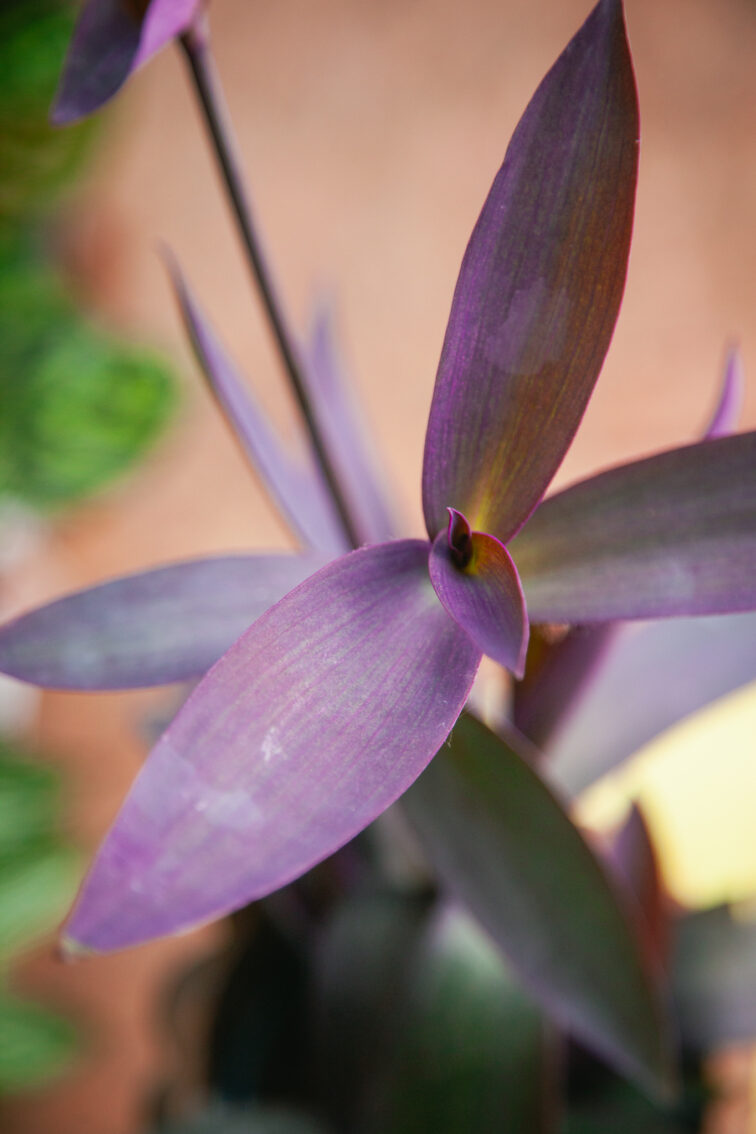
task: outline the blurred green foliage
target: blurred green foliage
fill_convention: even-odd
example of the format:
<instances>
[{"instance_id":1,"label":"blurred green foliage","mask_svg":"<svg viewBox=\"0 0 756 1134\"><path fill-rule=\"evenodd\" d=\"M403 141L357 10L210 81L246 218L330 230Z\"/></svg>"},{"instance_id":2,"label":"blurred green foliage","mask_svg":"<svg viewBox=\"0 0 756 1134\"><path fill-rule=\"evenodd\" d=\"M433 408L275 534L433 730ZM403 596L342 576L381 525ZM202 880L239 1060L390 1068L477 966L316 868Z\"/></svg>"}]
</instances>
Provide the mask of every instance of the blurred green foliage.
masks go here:
<instances>
[{"instance_id":1,"label":"blurred green foliage","mask_svg":"<svg viewBox=\"0 0 756 1134\"><path fill-rule=\"evenodd\" d=\"M75 180L98 132L93 121L65 131L49 126L48 115L75 16L75 6L61 0L1 0L0 5L0 500L12 499L41 510L56 509L92 493L129 468L161 431L176 403L175 387L169 368L149 351L124 345L83 317L45 252L50 210ZM50 769L15 752L0 737L0 1095L33 1087L63 1069L75 1048L74 1029L67 1021L8 992L8 973L19 952L56 927L71 903L79 876L78 859L56 830L59 807L58 778Z\"/></svg>"},{"instance_id":2,"label":"blurred green foliage","mask_svg":"<svg viewBox=\"0 0 756 1134\"><path fill-rule=\"evenodd\" d=\"M42 252L45 213L79 172L97 128L89 122L69 130L51 128L47 118L73 23L73 7L61 0L5 0L0 6L0 497L11 497L41 509L57 508L88 495L125 471L157 436L175 405L174 385L166 365L148 351L123 345L85 320Z\"/></svg>"},{"instance_id":3,"label":"blurred green foliage","mask_svg":"<svg viewBox=\"0 0 756 1134\"><path fill-rule=\"evenodd\" d=\"M74 22L74 7L59 0L4 0L0 6L0 172L0 227L6 226L9 221L31 216L51 204L80 168L97 128L93 120L66 131L50 127L47 114L56 88L61 64Z\"/></svg>"},{"instance_id":4,"label":"blurred green foliage","mask_svg":"<svg viewBox=\"0 0 756 1134\"><path fill-rule=\"evenodd\" d=\"M548 1097L553 1085L549 1080L549 1048L545 1023L532 999L517 985L496 949L472 921L455 911L446 911L437 920L415 963L410 984L410 1002L396 1040L392 1089L384 1129L400 1134L434 1130L444 1134L495 1130L536 1133L544 1127Z\"/></svg>"},{"instance_id":5,"label":"blurred green foliage","mask_svg":"<svg viewBox=\"0 0 756 1134\"><path fill-rule=\"evenodd\" d=\"M168 367L148 350L123 345L85 321L68 297L57 274L34 253L32 240L19 236L0 238L0 497L9 496L41 509L60 507L88 495L127 469L158 435L174 408L176 390Z\"/></svg>"},{"instance_id":6,"label":"blurred green foliage","mask_svg":"<svg viewBox=\"0 0 756 1134\"><path fill-rule=\"evenodd\" d=\"M74 895L79 873L78 859L56 829L59 810L59 779L50 768L20 754L0 740L0 1095L31 1087L60 1071L68 1062L76 1046L72 1025L36 1005L14 998L3 987L14 954L57 924Z\"/></svg>"},{"instance_id":7,"label":"blurred green foliage","mask_svg":"<svg viewBox=\"0 0 756 1134\"><path fill-rule=\"evenodd\" d=\"M33 1004L9 996L4 992L0 992L0 1095L34 1087L64 1069L69 1062L75 1045L73 1027L66 1021Z\"/></svg>"}]
</instances>

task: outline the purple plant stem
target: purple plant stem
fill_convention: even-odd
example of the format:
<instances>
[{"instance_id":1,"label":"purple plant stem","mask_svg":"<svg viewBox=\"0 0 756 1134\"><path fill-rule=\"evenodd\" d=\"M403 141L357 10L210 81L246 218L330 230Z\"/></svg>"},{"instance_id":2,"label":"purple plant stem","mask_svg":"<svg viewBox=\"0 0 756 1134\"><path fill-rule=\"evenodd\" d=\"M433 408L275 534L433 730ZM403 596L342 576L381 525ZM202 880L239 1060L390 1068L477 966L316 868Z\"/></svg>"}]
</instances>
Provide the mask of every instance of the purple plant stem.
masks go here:
<instances>
[{"instance_id":1,"label":"purple plant stem","mask_svg":"<svg viewBox=\"0 0 756 1134\"><path fill-rule=\"evenodd\" d=\"M180 38L210 138L250 267L291 387L302 415L313 446L313 455L319 466L332 497L345 533L351 546L358 547L360 541L325 442L318 425L303 376L295 338L289 327L257 233L249 197L245 187L228 114L213 61L206 21L201 15Z\"/></svg>"}]
</instances>

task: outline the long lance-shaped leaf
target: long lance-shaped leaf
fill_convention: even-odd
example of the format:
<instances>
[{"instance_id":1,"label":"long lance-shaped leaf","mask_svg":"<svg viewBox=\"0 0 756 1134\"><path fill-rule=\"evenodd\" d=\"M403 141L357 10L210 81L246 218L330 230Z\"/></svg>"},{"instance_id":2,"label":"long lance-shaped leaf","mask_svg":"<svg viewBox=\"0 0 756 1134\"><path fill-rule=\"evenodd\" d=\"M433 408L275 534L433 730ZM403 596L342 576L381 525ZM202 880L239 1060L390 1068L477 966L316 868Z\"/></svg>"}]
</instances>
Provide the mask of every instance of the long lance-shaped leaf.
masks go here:
<instances>
[{"instance_id":1,"label":"long lance-shaped leaf","mask_svg":"<svg viewBox=\"0 0 756 1134\"><path fill-rule=\"evenodd\" d=\"M447 506L465 513L473 527L506 541L526 518L545 491L578 426L609 345L625 281L636 181L638 125L636 95L620 0L602 0L540 85L518 126L469 243L458 280L440 362L426 438L423 491L426 525L432 539L445 526Z\"/></svg>"},{"instance_id":2,"label":"long lance-shaped leaf","mask_svg":"<svg viewBox=\"0 0 756 1134\"><path fill-rule=\"evenodd\" d=\"M204 0L88 0L80 16L72 38L52 113L53 122L60 125L72 122L95 111L113 96L131 74L170 41L188 28Z\"/></svg>"},{"instance_id":3,"label":"long lance-shaped leaf","mask_svg":"<svg viewBox=\"0 0 756 1134\"><path fill-rule=\"evenodd\" d=\"M574 795L623 762L664 731L715 700L756 679L756 612L726 616L666 621L616 628L614 640L593 680L586 684L547 745L550 771L565 791Z\"/></svg>"},{"instance_id":4,"label":"long lance-shaped leaf","mask_svg":"<svg viewBox=\"0 0 756 1134\"><path fill-rule=\"evenodd\" d=\"M385 542L396 535L395 526L373 451L372 438L360 417L359 410L345 374L343 362L338 347L330 308L321 303L315 312L306 354L307 364L303 372L316 418L326 442L363 543Z\"/></svg>"},{"instance_id":5,"label":"long lance-shaped leaf","mask_svg":"<svg viewBox=\"0 0 756 1134\"><path fill-rule=\"evenodd\" d=\"M653 1091L662 1092L670 1085L667 1032L656 973L652 972L637 935L598 860L527 759L469 715L456 726L451 740L403 801L440 874L496 940L524 982L552 1016L599 1053Z\"/></svg>"},{"instance_id":6,"label":"long lance-shaped leaf","mask_svg":"<svg viewBox=\"0 0 756 1134\"><path fill-rule=\"evenodd\" d=\"M67 929L71 941L103 952L176 931L220 915L279 888L343 845L393 802L420 773L449 732L466 699L481 656L435 597L427 572L427 543L403 541L360 550L322 569L261 617L200 683L152 753L98 855Z\"/></svg>"},{"instance_id":7,"label":"long lance-shaped leaf","mask_svg":"<svg viewBox=\"0 0 756 1134\"><path fill-rule=\"evenodd\" d=\"M553 733L559 734L567 714L580 717L582 708L590 706L582 734L579 727L571 748L579 767L590 768L597 759L599 768L613 756L601 747L608 730L614 735L631 721L629 743L635 743L633 736L639 720L656 728L657 720L646 712L647 697L664 710L657 732L681 716L675 695L669 700L666 695L668 674L675 674L684 658L686 673L685 693L692 694L691 711L699 707L701 679L707 687L714 671L718 683L722 668L711 666L708 650L718 644L707 640L712 631L705 619L700 619L698 628L667 621L662 629L649 628L642 639L636 639L637 629L615 621L573 626L559 642L550 643L548 632L536 630L533 641L540 648L529 653L525 678L514 689L514 723L539 749L549 748ZM735 347L728 352L716 405L702 437L712 439L735 431L743 396L744 377L740 353ZM616 667L615 651L623 652L628 646L635 657L634 674L624 673L613 687L612 708L604 712L606 720L590 722L591 713L601 712L601 697L593 699L587 684L601 674L604 666ZM747 648L743 681L756 676L756 652L749 661ZM624 685L639 694L629 715L623 711L628 701ZM732 645L737 649L742 640L735 618ZM671 650L663 649L659 658L659 644L669 634ZM645 730L639 743L643 743L655 733ZM731 623L724 622L726 641ZM644 642L648 648L648 657L643 657ZM692 680L687 676L693 660ZM596 743L597 732L601 734L598 747ZM557 751L563 751L558 738Z\"/></svg>"},{"instance_id":8,"label":"long lance-shaped leaf","mask_svg":"<svg viewBox=\"0 0 756 1134\"><path fill-rule=\"evenodd\" d=\"M130 689L200 678L256 619L294 587L323 565L325 557L257 554L192 560L122 577L70 595L28 613L0 627L0 672L48 688L91 690Z\"/></svg>"},{"instance_id":9,"label":"long lance-shaped leaf","mask_svg":"<svg viewBox=\"0 0 756 1134\"><path fill-rule=\"evenodd\" d=\"M613 469L578 484L546 500L509 547L521 577L531 621L579 622L742 611L756 609L756 434L752 432L691 445Z\"/></svg>"},{"instance_id":10,"label":"long lance-shaped leaf","mask_svg":"<svg viewBox=\"0 0 756 1134\"><path fill-rule=\"evenodd\" d=\"M188 286L174 259L169 256L167 262L183 318L198 362L218 403L243 451L299 537L308 546L337 555L347 550L344 534L326 486L314 462L302 462L285 450L248 387L241 379Z\"/></svg>"},{"instance_id":11,"label":"long lance-shaped leaf","mask_svg":"<svg viewBox=\"0 0 756 1134\"><path fill-rule=\"evenodd\" d=\"M683 1042L695 1051L710 1052L732 1043L752 1042L756 1037L756 922L736 920L727 906L721 906L683 916L678 925L673 972L675 1000Z\"/></svg>"},{"instance_id":12,"label":"long lance-shaped leaf","mask_svg":"<svg viewBox=\"0 0 756 1134\"><path fill-rule=\"evenodd\" d=\"M515 725L540 749L547 747L553 733L560 728L564 716L581 706L583 695L590 692L586 686L609 660L615 650L623 650L633 635L624 624L607 622L571 627L564 638L555 643L550 642L548 632L536 630L533 641L539 648L529 653L525 679L515 685L513 711ZM743 361L737 348L732 348L727 355L716 405L703 434L703 439L712 439L732 433L736 430L744 391ZM641 712L640 704L648 693L654 701L659 701L659 691L666 686L668 672L674 673L689 645L688 636L698 641L695 629L676 630L675 623L667 623L672 640L673 653L669 660L671 668L660 669L656 666L657 636L667 634L666 630L650 632L647 665L643 665L642 654L636 661L638 678L653 672L653 686L644 680L636 717L646 721L645 707ZM580 738L576 751L589 764L596 755L595 731ZM708 655L702 658L696 650L702 671L707 675L713 670ZM674 643L682 635L678 657L674 656ZM695 699L699 694L694 693L693 709L699 707ZM698 690L700 678L694 682L693 688ZM751 667L756 679L756 660ZM636 691L638 686L634 680L630 686ZM616 718L605 723L611 728ZM705 625L699 633L707 634ZM665 693L662 704L668 705Z\"/></svg>"}]
</instances>

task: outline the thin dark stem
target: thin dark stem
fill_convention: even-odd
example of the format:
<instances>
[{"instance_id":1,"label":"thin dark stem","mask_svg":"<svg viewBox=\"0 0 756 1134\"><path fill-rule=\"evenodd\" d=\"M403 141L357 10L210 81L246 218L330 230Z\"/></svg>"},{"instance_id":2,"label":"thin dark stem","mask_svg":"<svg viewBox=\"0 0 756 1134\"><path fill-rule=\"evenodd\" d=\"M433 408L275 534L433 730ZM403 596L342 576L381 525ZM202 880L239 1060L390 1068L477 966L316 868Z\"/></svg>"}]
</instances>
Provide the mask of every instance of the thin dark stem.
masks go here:
<instances>
[{"instance_id":1,"label":"thin dark stem","mask_svg":"<svg viewBox=\"0 0 756 1134\"><path fill-rule=\"evenodd\" d=\"M180 41L188 64L223 180L247 256L250 268L261 299L290 384L312 442L314 455L328 487L346 536L352 546L357 548L359 540L350 512L331 461L327 446L321 434L303 377L295 339L289 328L256 231L251 206L245 187L228 114L211 53L206 23L198 22L182 35Z\"/></svg>"}]
</instances>

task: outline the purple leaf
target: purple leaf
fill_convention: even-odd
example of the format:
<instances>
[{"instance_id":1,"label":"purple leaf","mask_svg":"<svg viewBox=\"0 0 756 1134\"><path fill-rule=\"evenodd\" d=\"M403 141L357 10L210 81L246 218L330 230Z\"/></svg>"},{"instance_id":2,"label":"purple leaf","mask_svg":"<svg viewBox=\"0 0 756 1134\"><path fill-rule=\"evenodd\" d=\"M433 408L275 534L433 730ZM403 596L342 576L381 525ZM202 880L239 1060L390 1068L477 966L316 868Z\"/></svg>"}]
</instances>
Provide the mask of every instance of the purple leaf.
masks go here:
<instances>
[{"instance_id":1,"label":"purple leaf","mask_svg":"<svg viewBox=\"0 0 756 1134\"><path fill-rule=\"evenodd\" d=\"M577 622L746 611L756 606L756 432L725 437L677 449L602 473L544 501L509 547L519 570L531 621Z\"/></svg>"},{"instance_id":2,"label":"purple leaf","mask_svg":"<svg viewBox=\"0 0 756 1134\"><path fill-rule=\"evenodd\" d=\"M527 614L517 572L507 551L497 539L484 533L472 532L462 514L449 509L449 532L441 532L433 543L429 560L430 576L437 595L450 615L468 634L481 652L492 658L521 678L523 673L528 637Z\"/></svg>"},{"instance_id":3,"label":"purple leaf","mask_svg":"<svg viewBox=\"0 0 756 1134\"><path fill-rule=\"evenodd\" d=\"M656 971L652 971L635 930L597 858L527 759L469 715L457 724L450 742L407 794L403 802L439 873L495 939L526 986L556 1020L599 1053L654 1092L665 1093L671 1083L667 1031Z\"/></svg>"},{"instance_id":4,"label":"purple leaf","mask_svg":"<svg viewBox=\"0 0 756 1134\"><path fill-rule=\"evenodd\" d=\"M616 874L637 902L640 913L640 927L651 954L666 966L670 932L670 914L659 865L649 831L640 808L634 803L626 820L614 838L610 847L609 860Z\"/></svg>"},{"instance_id":5,"label":"purple leaf","mask_svg":"<svg viewBox=\"0 0 756 1134\"><path fill-rule=\"evenodd\" d=\"M66 932L74 944L103 952L180 930L233 910L282 886L346 843L394 801L419 774L446 737L466 700L481 655L436 600L427 572L427 543L403 541L357 551L323 568L260 618L216 665L196 689L152 753L98 855Z\"/></svg>"},{"instance_id":6,"label":"purple leaf","mask_svg":"<svg viewBox=\"0 0 756 1134\"><path fill-rule=\"evenodd\" d=\"M120 578L68 596L19 617L0 628L0 671L19 679L50 688L87 690L126 689L184 681L202 676L260 615L324 563L323 557L280 555L241 555L188 561Z\"/></svg>"},{"instance_id":7,"label":"purple leaf","mask_svg":"<svg viewBox=\"0 0 756 1134\"><path fill-rule=\"evenodd\" d=\"M610 656L616 646L621 650L627 639L627 630L617 623L604 622L591 625L571 627L561 640L552 643L548 629L537 630L530 641L538 647L529 651L525 677L514 689L514 721L519 730L540 748L544 748L566 714L578 705L588 683L596 674L597 670ZM738 349L733 347L728 353L717 404L703 437L709 440L735 431L743 398L743 377L742 362ZM668 674L666 670L658 673L658 679L663 682ZM654 664L653 647L648 659L649 666ZM639 675L647 671L641 663L638 668ZM707 672L713 667L703 663ZM645 718L639 707L639 719ZM670 634L680 633L672 627ZM753 673L756 678L756 660Z\"/></svg>"},{"instance_id":8,"label":"purple leaf","mask_svg":"<svg viewBox=\"0 0 756 1134\"><path fill-rule=\"evenodd\" d=\"M585 686L598 670L618 631L616 623L607 622L571 628L557 643L549 641L549 627L536 628L532 633L524 678L514 687L513 720L518 730L540 749L544 748L564 717L581 696Z\"/></svg>"},{"instance_id":9,"label":"purple leaf","mask_svg":"<svg viewBox=\"0 0 756 1134\"><path fill-rule=\"evenodd\" d=\"M196 356L208 383L244 452L299 537L307 546L335 555L347 549L337 513L315 462L300 462L286 451L267 422L263 410L256 402L249 388L243 383L188 286L175 260L169 255L166 260L186 327Z\"/></svg>"},{"instance_id":10,"label":"purple leaf","mask_svg":"<svg viewBox=\"0 0 756 1134\"><path fill-rule=\"evenodd\" d=\"M53 122L60 125L70 123L95 111L116 93L131 73L159 51L162 47L189 27L204 0L88 0L80 16L70 44L52 114Z\"/></svg>"},{"instance_id":11,"label":"purple leaf","mask_svg":"<svg viewBox=\"0 0 756 1134\"><path fill-rule=\"evenodd\" d=\"M373 451L371 436L361 417L345 374L336 339L330 308L321 304L315 314L308 344L307 363L303 373L318 424L326 442L341 484L357 523L359 538L366 543L384 542L396 536L395 527Z\"/></svg>"},{"instance_id":12,"label":"purple leaf","mask_svg":"<svg viewBox=\"0 0 756 1134\"><path fill-rule=\"evenodd\" d=\"M519 528L545 491L578 426L609 345L625 281L636 181L638 125L636 95L620 0L602 0L540 85L518 126L465 253L443 347L427 431L423 483L424 514L431 539L445 526L447 506L463 511L473 527L506 540Z\"/></svg>"},{"instance_id":13,"label":"purple leaf","mask_svg":"<svg viewBox=\"0 0 756 1134\"><path fill-rule=\"evenodd\" d=\"M546 751L552 771L564 790L574 795L614 768L668 728L713 701L756 678L756 613L704 618L686 619L616 627L615 635L592 681L586 683L549 741Z\"/></svg>"},{"instance_id":14,"label":"purple leaf","mask_svg":"<svg viewBox=\"0 0 756 1134\"><path fill-rule=\"evenodd\" d=\"M745 381L742 358L737 346L728 351L722 385L718 401L704 435L706 439L713 439L730 434L736 430L744 398Z\"/></svg>"}]
</instances>

